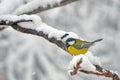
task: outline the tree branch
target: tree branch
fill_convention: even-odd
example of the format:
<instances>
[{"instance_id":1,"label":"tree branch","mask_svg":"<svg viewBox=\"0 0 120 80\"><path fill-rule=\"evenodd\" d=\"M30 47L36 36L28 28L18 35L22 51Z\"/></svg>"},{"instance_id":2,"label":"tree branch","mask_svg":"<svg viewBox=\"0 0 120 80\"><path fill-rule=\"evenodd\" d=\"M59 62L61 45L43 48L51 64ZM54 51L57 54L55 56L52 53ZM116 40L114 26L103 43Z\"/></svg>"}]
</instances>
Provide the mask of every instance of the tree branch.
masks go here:
<instances>
[{"instance_id":1,"label":"tree branch","mask_svg":"<svg viewBox=\"0 0 120 80\"><path fill-rule=\"evenodd\" d=\"M15 29L16 30L20 32L34 35L40 36L44 38L52 43L56 44L58 46L64 50L66 50L66 46L65 45L62 41L58 40L53 37L52 38L48 38L48 34L46 34L41 31L38 32L37 30L26 28L19 26L18 23L23 22L29 22L33 20L19 20L15 22L9 21L11 22L6 23L6 21L2 21L1 20L0 25L8 25Z\"/></svg>"},{"instance_id":2,"label":"tree branch","mask_svg":"<svg viewBox=\"0 0 120 80\"><path fill-rule=\"evenodd\" d=\"M73 75L77 74L78 69L80 68L80 64L83 62L81 57L80 61L75 65L77 66L74 66L74 70L69 74Z\"/></svg>"},{"instance_id":3,"label":"tree branch","mask_svg":"<svg viewBox=\"0 0 120 80\"><path fill-rule=\"evenodd\" d=\"M34 14L38 13L51 9L64 6L68 4L72 3L76 1L79 1L77 0L63 0L58 4L57 2L51 6L50 4L45 5L48 7L44 7L40 6L33 10L28 12L24 12L21 14Z\"/></svg>"},{"instance_id":4,"label":"tree branch","mask_svg":"<svg viewBox=\"0 0 120 80\"><path fill-rule=\"evenodd\" d=\"M112 78L114 80L120 80L119 76L115 73L111 72L110 70L106 70L98 65L94 65L96 69L98 72L89 71L83 70L79 70L80 66L81 62L82 64L82 59L80 59L76 64L76 66L74 66L74 70L69 74L74 75L76 75L77 74L77 70L78 71L88 74L94 74L95 75L108 77Z\"/></svg>"}]
</instances>

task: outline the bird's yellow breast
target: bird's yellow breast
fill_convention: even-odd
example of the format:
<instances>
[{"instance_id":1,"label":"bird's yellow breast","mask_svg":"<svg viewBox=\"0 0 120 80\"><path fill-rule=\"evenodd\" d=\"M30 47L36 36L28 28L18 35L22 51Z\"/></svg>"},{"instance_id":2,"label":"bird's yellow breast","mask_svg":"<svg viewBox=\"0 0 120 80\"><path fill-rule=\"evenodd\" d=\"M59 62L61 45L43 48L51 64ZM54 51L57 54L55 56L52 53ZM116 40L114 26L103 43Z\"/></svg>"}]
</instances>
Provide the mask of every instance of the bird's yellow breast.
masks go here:
<instances>
[{"instance_id":1,"label":"bird's yellow breast","mask_svg":"<svg viewBox=\"0 0 120 80\"><path fill-rule=\"evenodd\" d=\"M75 55L84 54L89 50L87 48L77 49L72 46L69 46L67 49L67 50L71 55Z\"/></svg>"}]
</instances>

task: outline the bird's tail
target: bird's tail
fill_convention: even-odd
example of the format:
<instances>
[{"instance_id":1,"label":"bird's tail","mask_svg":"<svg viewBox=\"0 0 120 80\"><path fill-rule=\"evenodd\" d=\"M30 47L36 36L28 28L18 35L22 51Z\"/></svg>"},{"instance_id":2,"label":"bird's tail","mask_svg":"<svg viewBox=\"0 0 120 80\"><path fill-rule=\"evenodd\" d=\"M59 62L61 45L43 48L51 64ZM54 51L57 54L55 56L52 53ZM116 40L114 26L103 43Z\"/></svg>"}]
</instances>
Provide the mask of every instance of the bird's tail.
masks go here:
<instances>
[{"instance_id":1,"label":"bird's tail","mask_svg":"<svg viewBox=\"0 0 120 80\"><path fill-rule=\"evenodd\" d=\"M96 40L92 42L91 41L91 45L96 44L94 43L104 40L102 39L98 39Z\"/></svg>"},{"instance_id":2,"label":"bird's tail","mask_svg":"<svg viewBox=\"0 0 120 80\"><path fill-rule=\"evenodd\" d=\"M93 45L97 42L104 40L102 39L99 39L95 40L91 42L87 42L86 40L83 46L84 47L88 48Z\"/></svg>"}]
</instances>

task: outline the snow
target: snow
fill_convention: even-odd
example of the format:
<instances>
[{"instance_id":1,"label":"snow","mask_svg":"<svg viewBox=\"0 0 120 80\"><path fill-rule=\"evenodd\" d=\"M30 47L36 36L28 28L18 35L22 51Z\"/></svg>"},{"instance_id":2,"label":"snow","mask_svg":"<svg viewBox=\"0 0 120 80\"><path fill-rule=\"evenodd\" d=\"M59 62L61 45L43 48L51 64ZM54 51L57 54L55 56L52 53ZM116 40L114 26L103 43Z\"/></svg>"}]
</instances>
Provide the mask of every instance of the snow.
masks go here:
<instances>
[{"instance_id":1,"label":"snow","mask_svg":"<svg viewBox=\"0 0 120 80\"><path fill-rule=\"evenodd\" d=\"M5 23L8 23L10 21L14 22L20 20L30 20L31 19L30 16L26 15L21 15L21 16L6 14L8 15L0 15L0 21L8 21Z\"/></svg>"},{"instance_id":2,"label":"snow","mask_svg":"<svg viewBox=\"0 0 120 80\"><path fill-rule=\"evenodd\" d=\"M14 15L1 15L0 17L0 21L2 21L2 20L6 21L7 24L10 20L11 21L14 22L20 20L32 20L33 21L33 25L34 23L36 27L32 27L32 29L34 29L38 31L38 32L41 31L49 36L48 37L48 38L52 38L53 37L57 39L57 40L61 40L61 39L62 36L66 34L70 34L69 35L62 39L63 43L64 42L68 39L67 38L73 37L74 38L78 38L77 34L76 34L72 32L67 32L60 30L54 28L48 25L43 22L42 21L40 17L36 15L22 15L18 16ZM24 25L21 27L26 27Z\"/></svg>"},{"instance_id":3,"label":"snow","mask_svg":"<svg viewBox=\"0 0 120 80\"><path fill-rule=\"evenodd\" d=\"M53 37L57 39L58 40L60 40L64 42L69 38L71 37L74 38L78 38L78 35L73 32L67 32L60 30L54 28L48 25L41 21L42 20L38 18L41 18L36 16L37 17L33 19L36 19L34 20L37 26L38 24L38 27L36 29L38 32L41 31L46 34L48 34L48 38L52 38ZM64 38L61 40L61 37L66 34L70 34Z\"/></svg>"},{"instance_id":4,"label":"snow","mask_svg":"<svg viewBox=\"0 0 120 80\"><path fill-rule=\"evenodd\" d=\"M45 8L46 8L49 4L51 8L54 4L58 4L63 0L34 0L30 2L25 5L24 5L20 7L14 12L13 13L13 14L17 14L18 15L32 11L40 7Z\"/></svg>"},{"instance_id":5,"label":"snow","mask_svg":"<svg viewBox=\"0 0 120 80\"><path fill-rule=\"evenodd\" d=\"M90 62L93 64L101 66L101 62L99 57L95 56L94 56L92 52L88 51L85 55L89 58Z\"/></svg>"},{"instance_id":6,"label":"snow","mask_svg":"<svg viewBox=\"0 0 120 80\"><path fill-rule=\"evenodd\" d=\"M29 22L29 23L24 22L26 23L22 22L22 25L20 22L19 24L23 27L34 29L37 28L34 26L38 26L36 25L41 24L41 18L39 16L35 15L27 15L23 14L25 15L19 15L21 16L6 14L8 15L0 15L0 21L5 21L7 25L8 23L9 25L9 22L16 22L22 20L32 20L32 23ZM33 24L31 28L30 24ZM7 27L9 26L5 26Z\"/></svg>"},{"instance_id":7,"label":"snow","mask_svg":"<svg viewBox=\"0 0 120 80\"><path fill-rule=\"evenodd\" d=\"M32 21L35 26L36 27L31 27L33 28L29 27L29 28L37 30L38 32L41 31L45 34L49 35L48 36L48 38L52 38L53 37L57 39L58 40L64 41L63 42L64 44L66 40L71 37L74 38L79 38L78 35L73 32L67 32L60 30L54 28L48 25L43 22L42 21L40 17L36 15L24 15L26 14L18 16L16 15L1 15L0 17L0 21L2 21L2 20L7 22L5 23L9 23L10 21L15 22L19 20L32 20ZM60 38L64 35L66 34L70 34L68 35L62 39ZM26 28L28 28L24 25L21 26Z\"/></svg>"},{"instance_id":8,"label":"snow","mask_svg":"<svg viewBox=\"0 0 120 80\"><path fill-rule=\"evenodd\" d=\"M35 29L38 31L42 31L46 34L48 34L48 37L51 38L53 37L57 39L57 40L61 40L61 37L66 34L70 34L69 35L65 37L62 41L64 42L68 39L66 38L73 37L78 37L75 33L71 32L67 32L60 30L54 28L44 23L43 23L39 25L40 26Z\"/></svg>"},{"instance_id":9,"label":"snow","mask_svg":"<svg viewBox=\"0 0 120 80\"><path fill-rule=\"evenodd\" d=\"M68 71L69 73L73 71L74 69L74 65L75 67L77 63L82 59L82 64L81 62L79 70L83 70L90 71L97 72L95 67L94 64L99 65L100 65L100 60L95 56L93 56L91 52L88 52L87 55L83 55L81 54L73 57L73 58L70 62L69 66L68 67ZM95 61L94 62L94 60L95 60Z\"/></svg>"}]
</instances>

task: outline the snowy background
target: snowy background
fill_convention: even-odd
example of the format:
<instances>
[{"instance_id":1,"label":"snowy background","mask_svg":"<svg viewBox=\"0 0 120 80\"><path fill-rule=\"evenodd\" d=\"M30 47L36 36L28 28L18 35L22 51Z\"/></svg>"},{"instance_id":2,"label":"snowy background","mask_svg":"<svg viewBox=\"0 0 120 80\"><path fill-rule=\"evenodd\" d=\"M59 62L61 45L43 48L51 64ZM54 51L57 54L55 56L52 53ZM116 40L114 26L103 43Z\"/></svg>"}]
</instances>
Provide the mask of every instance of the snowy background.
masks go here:
<instances>
[{"instance_id":1,"label":"snowy background","mask_svg":"<svg viewBox=\"0 0 120 80\"><path fill-rule=\"evenodd\" d=\"M76 76L71 77L67 72L67 67L72 57L64 51L55 45L40 37L21 33L11 28L4 29L6 30L0 32L0 80L111 80L108 78L100 77L92 75L80 74ZM94 55L98 56L101 59L102 65L105 68L110 69L116 71L120 73L119 65L120 55L120 50L119 48L120 44L119 40L120 34L120 23L119 25L120 17L120 1L118 0L80 0L77 2L73 3L66 6L54 9L40 13L39 15L45 23L58 29L66 31L72 31L78 34L79 36L88 41L92 41L99 38L105 39L101 42L90 48L90 51L92 51ZM34 0L0 0L0 14L12 14L20 6Z\"/></svg>"}]
</instances>

